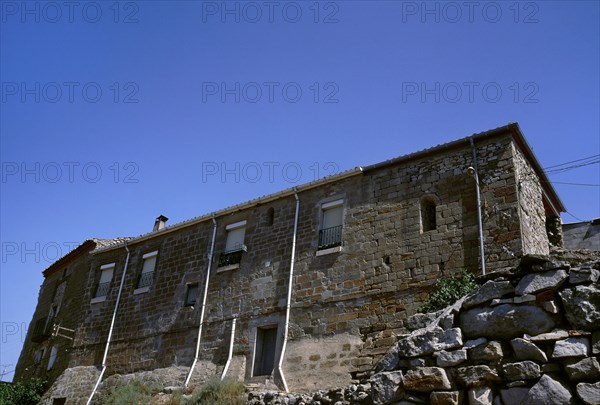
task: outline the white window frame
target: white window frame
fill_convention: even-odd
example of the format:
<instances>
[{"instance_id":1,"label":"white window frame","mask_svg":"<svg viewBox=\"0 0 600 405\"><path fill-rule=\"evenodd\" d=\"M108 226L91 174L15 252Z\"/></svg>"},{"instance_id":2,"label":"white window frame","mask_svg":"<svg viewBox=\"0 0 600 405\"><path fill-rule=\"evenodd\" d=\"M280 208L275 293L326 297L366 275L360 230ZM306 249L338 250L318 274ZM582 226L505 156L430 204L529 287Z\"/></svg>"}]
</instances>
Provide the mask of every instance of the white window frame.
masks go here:
<instances>
[{"instance_id":1,"label":"white window frame","mask_svg":"<svg viewBox=\"0 0 600 405\"><path fill-rule=\"evenodd\" d=\"M113 272L113 273L109 282L111 282L114 277L114 273L116 265L116 263L109 263L100 266L99 270L101 273L100 277L100 281L98 283L95 287L94 294L94 296L97 292L98 287L101 281L102 273L104 271L112 268ZM97 297L92 297L91 302L91 304L102 302L106 300L106 296L108 295L108 291L107 294L103 296Z\"/></svg>"},{"instance_id":2,"label":"white window frame","mask_svg":"<svg viewBox=\"0 0 600 405\"><path fill-rule=\"evenodd\" d=\"M158 256L158 250L156 250L142 255L142 271L140 274L140 279L138 279L138 285L141 278L144 273L143 271L144 264L145 260ZM134 295L148 292L150 289L151 285L143 287L139 288L134 289ZM154 266L152 272L152 273L156 273L156 268L157 260L155 260ZM154 284L154 275L153 277L152 284ZM150 273L150 271L146 272L145 273Z\"/></svg>"},{"instance_id":3,"label":"white window frame","mask_svg":"<svg viewBox=\"0 0 600 405\"><path fill-rule=\"evenodd\" d=\"M247 220L243 220L238 222L226 225L225 229L227 233L226 238L226 246L229 239L230 232L236 230L243 228L244 230L244 237L241 245L239 250L228 249L226 247L223 253L228 252L232 253L241 250L245 251L246 247L244 243L246 238L245 229L247 224ZM218 272L222 272L234 270L239 268L240 264L236 263L216 268Z\"/></svg>"},{"instance_id":4,"label":"white window frame","mask_svg":"<svg viewBox=\"0 0 600 405\"><path fill-rule=\"evenodd\" d=\"M324 220L324 215L325 211L336 208L340 208L342 211L342 218L340 226L344 227L344 208L345 198L342 198L324 203L321 204L320 210L319 227L319 231L323 230ZM334 253L341 252L343 247L341 246L337 246L325 249L317 249L316 256L321 256Z\"/></svg>"}]
</instances>

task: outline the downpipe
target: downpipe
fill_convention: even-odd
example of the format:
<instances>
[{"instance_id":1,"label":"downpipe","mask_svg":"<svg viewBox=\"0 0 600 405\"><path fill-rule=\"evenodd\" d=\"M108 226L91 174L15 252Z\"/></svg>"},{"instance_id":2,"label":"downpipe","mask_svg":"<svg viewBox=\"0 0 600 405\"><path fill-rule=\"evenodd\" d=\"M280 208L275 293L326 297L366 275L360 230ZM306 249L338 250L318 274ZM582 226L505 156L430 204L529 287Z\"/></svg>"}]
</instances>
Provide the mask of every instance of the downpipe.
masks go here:
<instances>
[{"instance_id":1,"label":"downpipe","mask_svg":"<svg viewBox=\"0 0 600 405\"><path fill-rule=\"evenodd\" d=\"M297 192L294 195L296 202L296 207L294 223L291 258L290 263L289 281L286 308L286 312L282 348L277 367L278 373L281 379L286 393L288 393L289 389L283 372L282 367L287 345L290 319L291 300L293 287L293 278L295 259L296 244L300 202Z\"/></svg>"},{"instance_id":2,"label":"downpipe","mask_svg":"<svg viewBox=\"0 0 600 405\"><path fill-rule=\"evenodd\" d=\"M483 232L482 219L481 206L480 185L478 175L478 165L476 151L473 139L471 136L470 143L472 148L473 156L473 161L474 167L473 174L476 185L477 207L478 220L479 242L481 266L482 270L482 274L485 275L486 273L485 263L484 248Z\"/></svg>"},{"instance_id":3,"label":"downpipe","mask_svg":"<svg viewBox=\"0 0 600 405\"><path fill-rule=\"evenodd\" d=\"M228 358L225 366L221 376L221 382L225 377L231 362L233 354L234 340L235 332L236 320L235 317L232 321L231 334L229 349Z\"/></svg>"},{"instance_id":4,"label":"downpipe","mask_svg":"<svg viewBox=\"0 0 600 405\"><path fill-rule=\"evenodd\" d=\"M198 331L196 348L194 361L191 366L184 384L185 387L187 387L191 378L199 357L201 342L201 338L203 325L208 292L214 249L216 237L217 227L217 223L215 218L213 214L212 220L213 224L213 231L211 245L209 255L204 292L203 299L201 307L200 316L200 322Z\"/></svg>"},{"instance_id":5,"label":"downpipe","mask_svg":"<svg viewBox=\"0 0 600 405\"><path fill-rule=\"evenodd\" d=\"M102 361L102 367L100 375L97 380L92 392L87 401L85 405L90 405L93 398L100 384L107 367L106 366L107 357L112 336L116 319L118 309L126 275L127 271L128 264L130 256L130 250L125 242L125 249L127 253L123 274L121 280L117 298L112 318L108 336L106 345Z\"/></svg>"}]
</instances>

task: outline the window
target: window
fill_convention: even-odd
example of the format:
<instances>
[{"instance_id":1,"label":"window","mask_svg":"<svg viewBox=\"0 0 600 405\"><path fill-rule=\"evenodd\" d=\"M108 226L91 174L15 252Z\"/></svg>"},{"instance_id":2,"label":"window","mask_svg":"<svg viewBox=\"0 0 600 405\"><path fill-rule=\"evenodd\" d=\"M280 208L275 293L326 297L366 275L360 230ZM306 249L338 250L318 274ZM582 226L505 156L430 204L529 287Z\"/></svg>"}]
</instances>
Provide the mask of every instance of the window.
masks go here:
<instances>
[{"instance_id":1,"label":"window","mask_svg":"<svg viewBox=\"0 0 600 405\"><path fill-rule=\"evenodd\" d=\"M226 226L227 236L225 250L220 254L219 258L218 267L221 268L225 267L230 268L238 268L243 252L248 250L244 244L246 221L242 221L232 224Z\"/></svg>"},{"instance_id":2,"label":"window","mask_svg":"<svg viewBox=\"0 0 600 405\"><path fill-rule=\"evenodd\" d=\"M253 372L253 376L270 375L273 371L275 360L275 353L277 338L277 327L267 327L263 328L257 328Z\"/></svg>"},{"instance_id":3,"label":"window","mask_svg":"<svg viewBox=\"0 0 600 405\"><path fill-rule=\"evenodd\" d=\"M321 250L341 246L342 237L343 215L343 204L344 200L339 200L327 203L322 205L321 227L319 231L318 249Z\"/></svg>"},{"instance_id":4,"label":"window","mask_svg":"<svg viewBox=\"0 0 600 405\"><path fill-rule=\"evenodd\" d=\"M107 264L100 267L101 273L99 282L95 294L95 298L105 297L108 293L109 289L113 276L115 264L111 263L112 264Z\"/></svg>"},{"instance_id":5,"label":"window","mask_svg":"<svg viewBox=\"0 0 600 405\"><path fill-rule=\"evenodd\" d=\"M54 319L58 312L58 306L54 305L53 304L50 309L45 328L46 329L46 333L52 329Z\"/></svg>"},{"instance_id":6,"label":"window","mask_svg":"<svg viewBox=\"0 0 600 405\"><path fill-rule=\"evenodd\" d=\"M421 200L421 204L420 208L421 212L421 220L422 232L430 231L436 229L436 203L432 197L426 197Z\"/></svg>"},{"instance_id":7,"label":"window","mask_svg":"<svg viewBox=\"0 0 600 405\"><path fill-rule=\"evenodd\" d=\"M197 299L198 291L198 283L194 283L192 284L188 284L187 287L186 295L185 300L185 306L191 306L195 305Z\"/></svg>"},{"instance_id":8,"label":"window","mask_svg":"<svg viewBox=\"0 0 600 405\"><path fill-rule=\"evenodd\" d=\"M143 259L142 269L140 277L138 284L137 289L148 288L152 285L153 281L154 273L157 257L158 251L154 251L143 255L142 259Z\"/></svg>"},{"instance_id":9,"label":"window","mask_svg":"<svg viewBox=\"0 0 600 405\"><path fill-rule=\"evenodd\" d=\"M62 397L60 398L53 398L53 400L52 405L65 405L66 403L66 397Z\"/></svg>"},{"instance_id":10,"label":"window","mask_svg":"<svg viewBox=\"0 0 600 405\"><path fill-rule=\"evenodd\" d=\"M47 323L47 316L42 318L38 319L35 323L31 340L33 342L40 343L47 339L50 335L46 327Z\"/></svg>"},{"instance_id":11,"label":"window","mask_svg":"<svg viewBox=\"0 0 600 405\"><path fill-rule=\"evenodd\" d=\"M273 207L270 207L267 211L266 218L266 222L267 226L272 226L274 222L274 219L275 211Z\"/></svg>"},{"instance_id":12,"label":"window","mask_svg":"<svg viewBox=\"0 0 600 405\"><path fill-rule=\"evenodd\" d=\"M51 348L50 357L48 363L47 370L51 370L53 367L57 357L57 354L58 350L56 346L54 346Z\"/></svg>"},{"instance_id":13,"label":"window","mask_svg":"<svg viewBox=\"0 0 600 405\"><path fill-rule=\"evenodd\" d=\"M36 365L41 363L43 359L45 352L45 348L41 348L35 352L34 358L34 362Z\"/></svg>"}]
</instances>

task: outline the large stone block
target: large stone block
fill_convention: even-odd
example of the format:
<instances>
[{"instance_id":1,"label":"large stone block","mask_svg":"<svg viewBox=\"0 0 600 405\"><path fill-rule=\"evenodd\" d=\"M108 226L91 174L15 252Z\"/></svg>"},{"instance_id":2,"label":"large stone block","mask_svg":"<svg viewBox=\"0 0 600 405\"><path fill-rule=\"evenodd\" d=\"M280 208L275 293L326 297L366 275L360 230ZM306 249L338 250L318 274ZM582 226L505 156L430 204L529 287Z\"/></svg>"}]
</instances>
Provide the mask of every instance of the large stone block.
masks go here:
<instances>
[{"instance_id":1,"label":"large stone block","mask_svg":"<svg viewBox=\"0 0 600 405\"><path fill-rule=\"evenodd\" d=\"M468 388L478 386L482 386L486 384L501 381L501 379L498 375L497 371L485 365L480 365L478 366L471 366L459 368L457 370L457 378L460 384Z\"/></svg>"},{"instance_id":2,"label":"large stone block","mask_svg":"<svg viewBox=\"0 0 600 405\"><path fill-rule=\"evenodd\" d=\"M600 382L592 383L580 383L576 386L576 390L579 397L586 405L596 405L600 404Z\"/></svg>"},{"instance_id":3,"label":"large stone block","mask_svg":"<svg viewBox=\"0 0 600 405\"><path fill-rule=\"evenodd\" d=\"M595 357L588 357L590 358L585 358L577 362L569 364L566 364L564 368L570 380L575 381L590 380L592 381L600 379L600 365L598 361Z\"/></svg>"},{"instance_id":4,"label":"large stone block","mask_svg":"<svg viewBox=\"0 0 600 405\"><path fill-rule=\"evenodd\" d=\"M487 343L476 347L471 350L469 355L472 361L476 363L480 362L497 363L502 359L504 355L502 347L499 341L491 341Z\"/></svg>"},{"instance_id":5,"label":"large stone block","mask_svg":"<svg viewBox=\"0 0 600 405\"><path fill-rule=\"evenodd\" d=\"M437 327L431 330L424 329L417 331L410 335L399 339L397 344L399 357L415 357L430 354L436 351L457 348L462 346L462 336L460 328L454 328L446 330Z\"/></svg>"},{"instance_id":6,"label":"large stone block","mask_svg":"<svg viewBox=\"0 0 600 405\"><path fill-rule=\"evenodd\" d=\"M520 380L535 379L540 377L540 369L539 365L531 361L527 361L512 363L507 363L503 365L502 369L504 377L508 380L513 381Z\"/></svg>"},{"instance_id":7,"label":"large stone block","mask_svg":"<svg viewBox=\"0 0 600 405\"><path fill-rule=\"evenodd\" d=\"M449 352L444 350L437 352L432 356L436 357L436 364L440 367L448 367L455 366L462 363L467 360L467 352L465 349L457 350Z\"/></svg>"},{"instance_id":8,"label":"large stone block","mask_svg":"<svg viewBox=\"0 0 600 405\"><path fill-rule=\"evenodd\" d=\"M489 280L473 293L467 297L463 303L463 308L470 308L487 302L505 295L514 293L515 289L508 281L495 281Z\"/></svg>"},{"instance_id":9,"label":"large stone block","mask_svg":"<svg viewBox=\"0 0 600 405\"><path fill-rule=\"evenodd\" d=\"M373 375L370 380L371 386L371 395L374 405L384 405L393 403L402 398L404 392L403 387L403 375L401 371L393 371L391 372L384 372Z\"/></svg>"},{"instance_id":10,"label":"large stone block","mask_svg":"<svg viewBox=\"0 0 600 405\"><path fill-rule=\"evenodd\" d=\"M458 405L462 403L462 395L461 391L453 391L445 392L431 392L429 400L431 405Z\"/></svg>"},{"instance_id":11,"label":"large stone block","mask_svg":"<svg viewBox=\"0 0 600 405\"><path fill-rule=\"evenodd\" d=\"M532 273L524 276L515 288L515 292L517 295L532 294L547 289L557 289L568 277L567 271L562 270L558 270L554 271L549 271L541 273Z\"/></svg>"},{"instance_id":12,"label":"large stone block","mask_svg":"<svg viewBox=\"0 0 600 405\"><path fill-rule=\"evenodd\" d=\"M590 343L588 338L582 337L580 338L570 338L556 342L554 348L551 358L583 357L587 356L590 351Z\"/></svg>"},{"instance_id":13,"label":"large stone block","mask_svg":"<svg viewBox=\"0 0 600 405\"><path fill-rule=\"evenodd\" d=\"M536 306L503 304L498 306L469 309L461 314L460 321L462 330L466 337L473 338L482 336L495 339L502 339L507 340L527 334L537 335L552 330L556 324L553 318L544 310Z\"/></svg>"},{"instance_id":14,"label":"large stone block","mask_svg":"<svg viewBox=\"0 0 600 405\"><path fill-rule=\"evenodd\" d=\"M600 289L593 285L587 286L580 285L573 288L568 288L559 292L565 311L567 319L574 328L588 330L600 330Z\"/></svg>"},{"instance_id":15,"label":"large stone block","mask_svg":"<svg viewBox=\"0 0 600 405\"><path fill-rule=\"evenodd\" d=\"M425 392L430 392L436 390L441 390L450 389L451 385L444 369L437 367L420 367L416 369L407 371L404 377L403 381L405 389L410 391Z\"/></svg>"},{"instance_id":16,"label":"large stone block","mask_svg":"<svg viewBox=\"0 0 600 405\"><path fill-rule=\"evenodd\" d=\"M552 378L548 375L543 375L540 379L529 391L521 403L529 405L559 405L574 404L575 400L565 384Z\"/></svg>"},{"instance_id":17,"label":"large stone block","mask_svg":"<svg viewBox=\"0 0 600 405\"><path fill-rule=\"evenodd\" d=\"M516 338L510 341L515 357L519 360L532 360L542 362L547 362L547 357L545 353L535 344L524 339Z\"/></svg>"}]
</instances>

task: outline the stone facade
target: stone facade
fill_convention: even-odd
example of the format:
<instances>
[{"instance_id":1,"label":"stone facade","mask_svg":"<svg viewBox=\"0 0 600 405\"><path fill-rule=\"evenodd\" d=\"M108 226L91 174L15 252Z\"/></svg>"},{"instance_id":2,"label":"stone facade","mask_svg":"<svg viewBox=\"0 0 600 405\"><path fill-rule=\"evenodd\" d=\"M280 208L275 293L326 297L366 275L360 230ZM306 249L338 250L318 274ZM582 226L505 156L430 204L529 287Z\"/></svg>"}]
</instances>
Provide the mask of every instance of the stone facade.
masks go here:
<instances>
[{"instance_id":1,"label":"stone facade","mask_svg":"<svg viewBox=\"0 0 600 405\"><path fill-rule=\"evenodd\" d=\"M15 381L28 379L34 376L39 376L53 382L69 365L72 347L70 339L53 337L53 326L57 325L74 330L82 323L82 314L81 309L84 305L83 298L81 292L87 282L89 270L89 252L98 246L97 241L91 240L85 242L67 256L55 263L44 272L44 282L40 288L38 303L28 330L25 343L19 359ZM67 331L62 330L65 335L70 335Z\"/></svg>"},{"instance_id":2,"label":"stone facade","mask_svg":"<svg viewBox=\"0 0 600 405\"><path fill-rule=\"evenodd\" d=\"M368 378L374 365L395 341L394 334L404 329L407 317L415 313L436 280L464 267L471 272L480 272L476 190L474 179L466 173L468 167L475 166L469 137L451 143L342 174L166 228L133 239L127 242L94 250L87 258L84 286L74 291L80 301L75 337L70 346L69 367L100 365L124 271L124 283L107 360L106 376L170 367L189 367L194 359L213 233L213 217L216 224L215 252L212 257L197 371L222 372L228 356L232 324L236 320L232 358L227 374L254 383L283 383L271 365L277 365L284 341L288 286L292 282L289 333L282 370L290 389L304 391L344 385ZM515 123L474 136L482 198L483 232L486 266L490 271L513 267L523 254L547 252L546 216L559 215L546 207L563 208L553 190L540 181L541 169ZM319 245L326 210L329 206L341 207L343 222L339 244ZM102 269L113 262L115 267L109 290L103 300L96 297ZM243 250L235 251L236 258L227 253L232 228L244 227ZM296 203L295 192L299 201L294 276L289 280ZM186 305L190 291L198 295L194 305ZM150 279L145 273L153 260L155 264ZM16 378L24 376L20 364Z\"/></svg>"}]
</instances>

